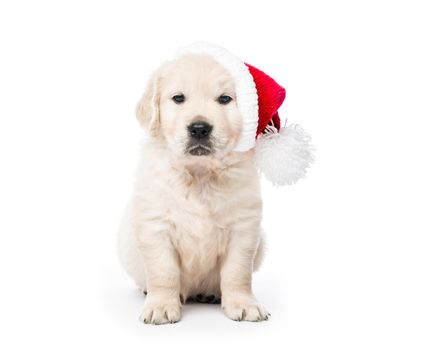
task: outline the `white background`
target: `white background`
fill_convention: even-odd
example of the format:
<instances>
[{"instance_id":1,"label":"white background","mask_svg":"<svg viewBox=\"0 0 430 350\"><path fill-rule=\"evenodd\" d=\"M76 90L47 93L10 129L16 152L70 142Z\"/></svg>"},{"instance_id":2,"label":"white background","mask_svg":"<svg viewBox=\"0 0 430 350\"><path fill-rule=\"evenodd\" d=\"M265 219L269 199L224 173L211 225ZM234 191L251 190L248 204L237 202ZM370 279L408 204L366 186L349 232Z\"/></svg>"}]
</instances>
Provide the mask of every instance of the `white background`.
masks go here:
<instances>
[{"instance_id":1,"label":"white background","mask_svg":"<svg viewBox=\"0 0 430 350\"><path fill-rule=\"evenodd\" d=\"M2 1L0 7L0 345L2 349L36 348L51 349L101 348L124 349L175 348L206 349L229 348L288 349L430 349L430 212L429 162L430 144L430 12L425 1L154 1L124 1ZM281 116L301 125L312 135L317 149L317 160L307 177L295 186L277 189L263 181L264 215L269 247L266 262L254 278L255 294L273 315L270 321L258 324L232 322L223 316L219 306L186 305L181 323L159 327L140 324L137 319L144 300L120 267L115 254L116 229L131 190L141 133L133 113L149 72L173 53L177 46L204 39L225 46L250 63L266 71L288 89Z\"/></svg>"}]
</instances>

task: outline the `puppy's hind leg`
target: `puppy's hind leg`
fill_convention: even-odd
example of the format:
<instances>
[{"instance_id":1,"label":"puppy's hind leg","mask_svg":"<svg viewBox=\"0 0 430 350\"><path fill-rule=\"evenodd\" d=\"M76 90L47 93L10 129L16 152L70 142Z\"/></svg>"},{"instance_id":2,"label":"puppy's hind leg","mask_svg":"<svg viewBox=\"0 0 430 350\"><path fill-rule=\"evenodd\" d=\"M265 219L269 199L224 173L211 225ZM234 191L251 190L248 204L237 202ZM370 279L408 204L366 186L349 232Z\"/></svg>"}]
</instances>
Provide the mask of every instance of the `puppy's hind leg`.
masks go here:
<instances>
[{"instance_id":1,"label":"puppy's hind leg","mask_svg":"<svg viewBox=\"0 0 430 350\"><path fill-rule=\"evenodd\" d=\"M126 271L133 279L141 292L145 294L147 290L146 283L144 260L142 253L138 248L137 241L133 227L131 217L131 209L129 205L122 220L118 234L117 249L120 261L123 267Z\"/></svg>"}]
</instances>

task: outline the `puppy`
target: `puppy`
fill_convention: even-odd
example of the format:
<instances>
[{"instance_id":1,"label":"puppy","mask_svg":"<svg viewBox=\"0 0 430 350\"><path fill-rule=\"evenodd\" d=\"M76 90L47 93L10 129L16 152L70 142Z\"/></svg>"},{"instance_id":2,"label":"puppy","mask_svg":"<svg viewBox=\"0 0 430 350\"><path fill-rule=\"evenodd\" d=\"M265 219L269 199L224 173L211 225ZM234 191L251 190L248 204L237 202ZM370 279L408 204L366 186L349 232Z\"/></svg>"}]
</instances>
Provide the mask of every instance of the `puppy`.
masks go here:
<instances>
[{"instance_id":1,"label":"puppy","mask_svg":"<svg viewBox=\"0 0 430 350\"><path fill-rule=\"evenodd\" d=\"M119 236L119 257L126 271L147 294L140 320L145 323L154 324L174 323L180 320L182 306L187 299L192 298L214 302L221 299L222 309L231 320L257 321L267 320L270 314L256 299L252 291L252 274L260 265L263 256L264 244L261 227L262 207L258 174L256 169L253 149L242 151L235 150L243 131L242 115L237 103L235 81L229 71L209 55L199 54L186 54L164 64L154 73L136 110L137 119L150 136L145 144L137 174L135 189L121 226Z\"/></svg>"}]
</instances>

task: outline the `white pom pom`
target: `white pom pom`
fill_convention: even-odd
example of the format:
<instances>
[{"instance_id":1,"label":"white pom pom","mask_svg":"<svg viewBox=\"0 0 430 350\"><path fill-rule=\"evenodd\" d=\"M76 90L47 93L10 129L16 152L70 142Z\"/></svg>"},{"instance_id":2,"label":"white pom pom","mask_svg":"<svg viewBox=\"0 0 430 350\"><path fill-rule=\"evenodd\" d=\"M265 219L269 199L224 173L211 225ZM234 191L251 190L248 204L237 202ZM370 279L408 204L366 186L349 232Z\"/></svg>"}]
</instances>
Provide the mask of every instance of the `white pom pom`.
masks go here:
<instances>
[{"instance_id":1,"label":"white pom pom","mask_svg":"<svg viewBox=\"0 0 430 350\"><path fill-rule=\"evenodd\" d=\"M307 169L313 161L314 157L312 153L314 149L311 143L311 137L298 125L289 125L291 126L281 128L279 133L266 133L261 135L256 142L256 162L257 166L267 179L277 186L296 183L299 179L304 177Z\"/></svg>"}]
</instances>

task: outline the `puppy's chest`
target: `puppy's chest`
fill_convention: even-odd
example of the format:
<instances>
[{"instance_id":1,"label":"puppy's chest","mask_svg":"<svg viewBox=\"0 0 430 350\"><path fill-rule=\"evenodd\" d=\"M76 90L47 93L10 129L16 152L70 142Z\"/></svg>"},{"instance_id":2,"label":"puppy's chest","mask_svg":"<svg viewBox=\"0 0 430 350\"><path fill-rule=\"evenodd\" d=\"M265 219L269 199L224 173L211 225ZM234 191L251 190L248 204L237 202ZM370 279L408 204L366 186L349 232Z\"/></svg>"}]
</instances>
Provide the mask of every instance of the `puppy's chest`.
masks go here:
<instances>
[{"instance_id":1,"label":"puppy's chest","mask_svg":"<svg viewBox=\"0 0 430 350\"><path fill-rule=\"evenodd\" d=\"M206 197L198 193L186 193L185 196L172 198L169 207L167 218L171 227L170 236L181 260L182 267L193 270L197 268L200 270L210 270L216 265L220 257L224 255L228 243L230 232L228 209L230 202L227 198L223 198L215 193Z\"/></svg>"}]
</instances>

